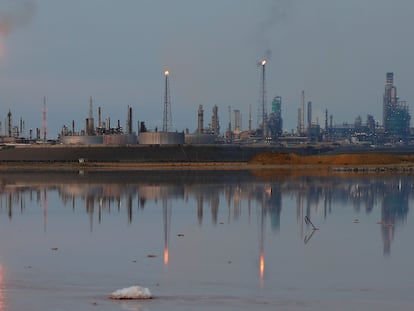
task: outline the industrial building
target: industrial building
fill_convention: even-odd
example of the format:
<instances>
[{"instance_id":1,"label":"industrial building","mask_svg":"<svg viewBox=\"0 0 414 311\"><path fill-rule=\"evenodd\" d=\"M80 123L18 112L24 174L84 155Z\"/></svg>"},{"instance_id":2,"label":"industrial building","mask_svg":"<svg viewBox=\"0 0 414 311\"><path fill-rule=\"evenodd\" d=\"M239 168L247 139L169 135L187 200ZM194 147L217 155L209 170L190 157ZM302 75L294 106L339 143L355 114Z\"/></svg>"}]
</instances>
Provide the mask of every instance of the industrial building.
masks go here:
<instances>
[{"instance_id":1,"label":"industrial building","mask_svg":"<svg viewBox=\"0 0 414 311\"><path fill-rule=\"evenodd\" d=\"M397 95L397 89L394 83L394 75L391 71L386 74L386 83L383 98L383 117L384 135L390 140L396 141L401 140L406 141L409 135L410 120L411 118L406 102L400 101Z\"/></svg>"},{"instance_id":2,"label":"industrial building","mask_svg":"<svg viewBox=\"0 0 414 311\"><path fill-rule=\"evenodd\" d=\"M270 135L274 140L281 136L283 131L282 107L282 97L280 96L275 96L272 102L272 108L271 113L269 117L268 124Z\"/></svg>"},{"instance_id":3,"label":"industrial building","mask_svg":"<svg viewBox=\"0 0 414 311\"><path fill-rule=\"evenodd\" d=\"M111 125L111 118L101 119L101 107L98 107L98 114L97 123L93 113L93 102L91 97L89 101L89 114L79 129L75 129L75 121L69 126L64 125L56 140L48 140L46 101L43 97L43 123L41 128L31 129L26 133L24 121L21 117L18 125L13 124L12 114L10 110L0 122L0 144L45 144L60 143L66 145L131 145L135 144L150 145L180 145L187 144L191 145L230 144L274 144L289 145L321 142L350 144L354 143L371 145L405 143L409 144L414 143L414 129L409 127L411 118L407 103L399 99L397 95L397 88L394 84L394 72L387 72L382 104L383 108L383 123L376 121L372 115L368 115L365 123L359 115L353 123L334 124L332 115L328 116L328 110L325 111L325 124L321 126L317 116L315 123L312 113L313 103L309 100L305 110L305 91L301 91L297 120L297 128L290 133L283 132L282 103L282 96L275 96L271 104L271 111L268 115L267 108L266 72L267 60L262 60L258 65L260 69L260 94L257 118L257 129L252 128L252 111L251 104L248 122L248 130L243 128L242 110L228 106L228 124L224 133L220 133L219 114L219 109L217 105L213 106L210 124L205 125L204 109L202 105L198 105L197 116L197 128L192 132L188 129L180 132L172 129L172 115L170 91L170 71L166 70L164 74L164 85L163 120L162 129L157 127L153 131L147 130L143 121L136 134L133 130L132 108L128 106L128 114L125 127L122 127L120 121L114 122L115 126Z\"/></svg>"},{"instance_id":4,"label":"industrial building","mask_svg":"<svg viewBox=\"0 0 414 311\"><path fill-rule=\"evenodd\" d=\"M60 135L60 143L67 145L98 145L102 144L107 145L119 145L138 144L138 138L135 132L133 132L132 125L132 108L128 106L128 115L126 125L126 131L124 131L118 119L117 127L111 127L110 118L103 122L101 119L101 107L98 108L98 125L96 128L95 126L93 114L93 104L92 97L90 97L89 114L85 121L85 129L78 132L76 132L74 119L72 122L72 127L70 130L67 126L63 126Z\"/></svg>"}]
</instances>

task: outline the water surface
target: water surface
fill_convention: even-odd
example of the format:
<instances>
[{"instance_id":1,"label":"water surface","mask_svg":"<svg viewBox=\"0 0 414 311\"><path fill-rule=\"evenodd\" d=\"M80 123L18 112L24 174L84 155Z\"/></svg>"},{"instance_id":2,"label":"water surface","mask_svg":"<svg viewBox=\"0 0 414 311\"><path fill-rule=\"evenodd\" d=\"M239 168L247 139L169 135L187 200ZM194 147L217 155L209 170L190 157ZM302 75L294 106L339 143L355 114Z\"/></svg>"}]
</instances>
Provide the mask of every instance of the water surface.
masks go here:
<instances>
[{"instance_id":1,"label":"water surface","mask_svg":"<svg viewBox=\"0 0 414 311\"><path fill-rule=\"evenodd\" d=\"M412 273L414 228L410 210L413 200L414 177L403 175L362 175L318 176L273 175L266 172L229 171L149 171L145 172L101 172L31 173L11 172L0 176L0 310L276 310L414 310ZM109 292L134 285L148 287L156 298L148 301L115 301L108 299Z\"/></svg>"}]
</instances>

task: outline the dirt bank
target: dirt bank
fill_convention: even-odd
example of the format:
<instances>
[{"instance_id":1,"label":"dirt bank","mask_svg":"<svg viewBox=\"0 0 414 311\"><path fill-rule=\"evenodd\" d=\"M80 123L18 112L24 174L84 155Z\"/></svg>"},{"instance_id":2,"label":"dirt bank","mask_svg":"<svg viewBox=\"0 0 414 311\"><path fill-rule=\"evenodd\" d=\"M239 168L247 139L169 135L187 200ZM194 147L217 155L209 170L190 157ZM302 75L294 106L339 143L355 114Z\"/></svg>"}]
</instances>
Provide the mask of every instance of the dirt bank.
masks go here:
<instances>
[{"instance_id":1,"label":"dirt bank","mask_svg":"<svg viewBox=\"0 0 414 311\"><path fill-rule=\"evenodd\" d=\"M252 165L278 165L301 166L305 165L320 166L354 166L375 165L379 166L384 165L414 165L414 155L404 155L382 154L351 154L308 156L301 156L290 153L264 153L256 156L248 163Z\"/></svg>"}]
</instances>

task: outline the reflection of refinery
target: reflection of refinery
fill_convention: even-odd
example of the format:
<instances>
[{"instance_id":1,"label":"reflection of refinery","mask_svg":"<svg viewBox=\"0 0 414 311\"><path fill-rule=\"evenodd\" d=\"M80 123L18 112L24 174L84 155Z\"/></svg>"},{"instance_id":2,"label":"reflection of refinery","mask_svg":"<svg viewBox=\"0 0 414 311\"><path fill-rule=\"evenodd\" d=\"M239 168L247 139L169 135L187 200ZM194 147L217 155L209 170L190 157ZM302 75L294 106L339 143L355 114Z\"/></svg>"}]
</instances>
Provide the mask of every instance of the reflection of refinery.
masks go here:
<instances>
[{"instance_id":1,"label":"reflection of refinery","mask_svg":"<svg viewBox=\"0 0 414 311\"><path fill-rule=\"evenodd\" d=\"M384 247L384 254L389 254L396 227L405 221L408 213L410 196L414 191L410 177L392 176L357 178L315 177L298 177L291 179L283 177L268 182L247 174L243 178L227 175L228 180L220 180L214 173L198 180L201 171L196 174L187 172L179 177L172 173L167 178L162 174L154 177L153 173L132 178L125 184L125 175L119 181L107 180L100 175L93 180L88 180L88 176L67 178L65 182L52 180L46 181L41 177L22 178L18 175L0 179L0 210L6 210L10 219L25 212L27 206L31 201L43 207L45 227L47 220L49 192L57 192L64 206L77 210L80 206L84 206L90 219L91 231L95 222L99 223L113 211L119 212L126 211L128 224L134 221L134 209L145 209L147 204L162 202L164 225L164 261L168 265L169 255L168 247L172 213L174 209L171 201L194 201L195 209L189 211L195 213L198 224L202 226L206 216L210 214L211 223L216 225L220 222L237 222L244 217L248 217L250 223L252 202L260 211L260 227L263 228L269 220L271 230L276 233L280 230L283 201L283 197L291 197L297 204L297 218L301 240L309 227L309 223L305 229L304 217L311 219L319 215L327 221L330 214L335 213L335 205L351 206L357 214L364 208L367 215L373 212L375 206L381 206L381 213L379 221ZM260 232L261 245L260 250L260 265L261 277L264 272L264 234Z\"/></svg>"}]
</instances>

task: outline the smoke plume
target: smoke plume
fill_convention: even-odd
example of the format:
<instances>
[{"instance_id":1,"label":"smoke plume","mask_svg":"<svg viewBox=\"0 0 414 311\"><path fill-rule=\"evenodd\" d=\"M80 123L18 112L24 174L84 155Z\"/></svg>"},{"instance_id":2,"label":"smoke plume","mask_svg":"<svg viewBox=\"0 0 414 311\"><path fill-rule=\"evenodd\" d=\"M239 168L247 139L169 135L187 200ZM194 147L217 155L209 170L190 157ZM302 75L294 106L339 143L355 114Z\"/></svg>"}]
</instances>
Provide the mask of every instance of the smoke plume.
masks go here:
<instances>
[{"instance_id":1,"label":"smoke plume","mask_svg":"<svg viewBox=\"0 0 414 311\"><path fill-rule=\"evenodd\" d=\"M271 47L272 35L272 31L274 31L278 25L286 21L296 1L294 0L267 0L260 3L265 3L264 10L263 19L259 23L257 29L257 38L259 46L262 50L263 55L265 59L270 59L272 55Z\"/></svg>"},{"instance_id":2,"label":"smoke plume","mask_svg":"<svg viewBox=\"0 0 414 311\"><path fill-rule=\"evenodd\" d=\"M11 33L15 28L26 26L31 20L34 14L35 8L35 2L32 0L0 0L0 35L7 35Z\"/></svg>"}]
</instances>

